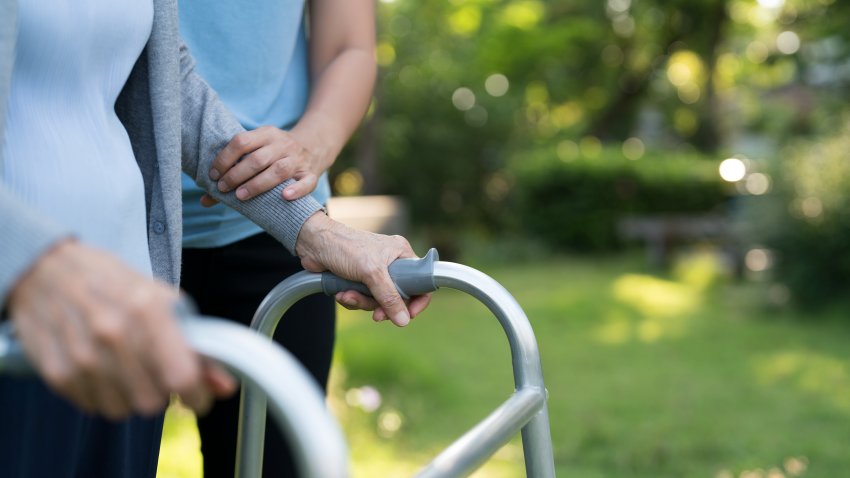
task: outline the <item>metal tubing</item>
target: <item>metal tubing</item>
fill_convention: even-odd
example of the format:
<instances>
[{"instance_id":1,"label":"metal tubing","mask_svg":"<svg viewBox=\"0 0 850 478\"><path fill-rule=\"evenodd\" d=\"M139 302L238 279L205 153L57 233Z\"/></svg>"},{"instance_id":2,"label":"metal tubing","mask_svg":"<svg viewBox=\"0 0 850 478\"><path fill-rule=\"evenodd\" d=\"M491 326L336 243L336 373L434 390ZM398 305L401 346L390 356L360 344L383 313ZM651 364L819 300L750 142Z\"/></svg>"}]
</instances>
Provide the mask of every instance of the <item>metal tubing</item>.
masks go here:
<instances>
[{"instance_id":1,"label":"metal tubing","mask_svg":"<svg viewBox=\"0 0 850 478\"><path fill-rule=\"evenodd\" d=\"M526 398L526 389L543 397L533 415L521 429L527 476L538 478L550 478L555 476L553 454L547 407L547 394L544 385L539 353L535 336L525 313L508 291L492 278L470 267L448 262L434 262L434 277L436 286L451 288L470 294L488 307L499 321L506 333L511 351L516 393ZM254 316L251 327L266 336L271 337L281 317L292 304L305 297L321 291L321 275L305 272L301 272L282 282L269 293ZM240 442L238 460L256 462L256 458L245 460L249 453L257 453L264 437L265 409L261 397L254 397L250 390L243 389L243 401L240 411ZM451 446L456 456L463 457L475 455L476 467L498 449L482 451L479 457L473 449L481 444L462 439ZM240 475L240 478L258 478L260 473Z\"/></svg>"},{"instance_id":2,"label":"metal tubing","mask_svg":"<svg viewBox=\"0 0 850 478\"><path fill-rule=\"evenodd\" d=\"M252 388L261 390L269 397L268 401L272 414L292 445L295 463L302 476L314 478L340 478L348 476L347 449L341 429L326 409L321 391L299 363L286 351L248 329L232 322L208 317L183 319L181 327L190 346L199 353L223 364ZM0 373L32 373L20 347L8 331L0 334Z\"/></svg>"},{"instance_id":3,"label":"metal tubing","mask_svg":"<svg viewBox=\"0 0 850 478\"><path fill-rule=\"evenodd\" d=\"M251 386L242 386L237 437L236 478L261 478L266 422L266 397ZM257 331L264 337L270 340L281 318L290 307L301 299L310 295L322 292L320 274L305 272L295 274L278 284L264 299L255 313L250 327ZM324 403L324 398L319 399Z\"/></svg>"},{"instance_id":4,"label":"metal tubing","mask_svg":"<svg viewBox=\"0 0 850 478\"><path fill-rule=\"evenodd\" d=\"M538 347L530 322L522 309L510 293L494 279L475 269L459 264L447 262L437 262L434 269L435 281L438 287L448 287L470 294L484 304L496 316L506 333L511 351L515 384L518 391L528 387L544 391L544 400L539 411L522 429L522 437L527 477L551 478L555 476L554 461L547 405L548 393L545 389Z\"/></svg>"},{"instance_id":5,"label":"metal tubing","mask_svg":"<svg viewBox=\"0 0 850 478\"><path fill-rule=\"evenodd\" d=\"M444 478L468 475L480 466L506 443L538 412L545 401L545 393L539 389L526 388L516 392L485 419L457 440L433 460L416 475L417 478Z\"/></svg>"}]
</instances>

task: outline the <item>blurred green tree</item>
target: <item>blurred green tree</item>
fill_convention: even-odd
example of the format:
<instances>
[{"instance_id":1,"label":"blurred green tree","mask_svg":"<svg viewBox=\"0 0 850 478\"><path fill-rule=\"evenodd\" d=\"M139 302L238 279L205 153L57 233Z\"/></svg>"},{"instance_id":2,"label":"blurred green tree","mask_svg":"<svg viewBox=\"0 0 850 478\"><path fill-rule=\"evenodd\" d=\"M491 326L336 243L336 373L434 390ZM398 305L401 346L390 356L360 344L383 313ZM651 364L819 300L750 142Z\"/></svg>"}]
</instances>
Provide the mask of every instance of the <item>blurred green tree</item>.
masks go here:
<instances>
[{"instance_id":1,"label":"blurred green tree","mask_svg":"<svg viewBox=\"0 0 850 478\"><path fill-rule=\"evenodd\" d=\"M416 224L427 225L435 235L454 235L460 226L499 231L517 221L512 201L517 179L510 158L531 150L549 150L551 161L568 161L577 147L583 153L599 144L625 148L630 138L637 138L648 159L656 151L702 152L712 160L730 154L771 155L790 137L825 133L844 110L847 91L850 4L833 0L549 0L382 0L379 9L379 45L376 53L382 71L374 105L356 146L341 159L337 173L353 167L363 176L362 188L338 192L396 193L409 199Z\"/></svg>"}]
</instances>

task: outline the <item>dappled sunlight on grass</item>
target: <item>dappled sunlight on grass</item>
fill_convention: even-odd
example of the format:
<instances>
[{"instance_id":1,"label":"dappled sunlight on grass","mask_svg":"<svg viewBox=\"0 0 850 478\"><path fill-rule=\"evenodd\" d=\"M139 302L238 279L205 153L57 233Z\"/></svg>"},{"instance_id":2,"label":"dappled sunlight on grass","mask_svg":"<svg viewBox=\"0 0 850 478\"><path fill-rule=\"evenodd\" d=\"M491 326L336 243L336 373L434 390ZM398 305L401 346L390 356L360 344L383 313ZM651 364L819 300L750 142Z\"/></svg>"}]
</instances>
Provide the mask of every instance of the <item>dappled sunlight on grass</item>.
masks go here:
<instances>
[{"instance_id":1,"label":"dappled sunlight on grass","mask_svg":"<svg viewBox=\"0 0 850 478\"><path fill-rule=\"evenodd\" d=\"M441 369L432 357L405 346L403 342L390 342L387 338L412 339L430 330L442 334L449 317L430 317L427 313L405 329L398 329L388 324L373 324L367 313L338 309L338 325L341 335L348 335L339 345L331 375L329 405L345 431L351 452L353 477L397 477L412 476L479 420L484 419L489 411L476 402L473 397L466 397L454 390L455 371ZM516 438L500 450L471 476L479 478L508 478L524 475L522 448L517 434ZM464 340L446 339L445 349L432 347L430 354L465 354L463 343L469 344L474 337ZM446 416L443 412L447 405L456 410L465 400L463 407L477 411L469 416ZM462 294L449 291L440 293L441 300L467 302ZM510 364L506 359L505 364L505 394L511 391ZM447 419L458 431L447 434L444 423ZM507 344L489 340L507 353ZM372 377L369 383L362 383L364 372ZM475 303L470 299L465 305L475 309ZM506 395L496 396L493 400L506 399ZM494 320L486 324L498 328ZM482 369L483 378L490 371ZM382 345L376 348L375 339ZM454 311L459 314L465 307ZM474 380L469 386L475 388Z\"/></svg>"},{"instance_id":2,"label":"dappled sunlight on grass","mask_svg":"<svg viewBox=\"0 0 850 478\"><path fill-rule=\"evenodd\" d=\"M175 400L168 409L165 419L162 445L160 451L157 473L157 478L200 478L202 474L202 458L200 448L200 440L196 425L196 421L193 412L182 405L179 401Z\"/></svg>"},{"instance_id":3,"label":"dappled sunlight on grass","mask_svg":"<svg viewBox=\"0 0 850 478\"><path fill-rule=\"evenodd\" d=\"M675 264L673 271L674 281L644 274L630 273L622 274L615 279L611 286L612 301L605 306L609 309L603 316L602 323L596 327L593 335L599 342L610 345L616 345L634 341L653 343L664 338L681 337L685 331L687 319L701 308L706 293L722 274L722 269L716 257L708 253L697 253L683 257Z\"/></svg>"},{"instance_id":4,"label":"dappled sunlight on grass","mask_svg":"<svg viewBox=\"0 0 850 478\"><path fill-rule=\"evenodd\" d=\"M822 399L846 413L850 413L850 372L846 361L813 351L788 351L755 358L752 362L751 366L759 383L766 385L783 385L790 386L805 393Z\"/></svg>"},{"instance_id":5,"label":"dappled sunlight on grass","mask_svg":"<svg viewBox=\"0 0 850 478\"><path fill-rule=\"evenodd\" d=\"M679 317L694 312L700 304L700 294L696 289L686 285L646 275L632 274L624 274L612 283L612 292L615 299L620 302L630 306L647 318L664 318Z\"/></svg>"},{"instance_id":6,"label":"dappled sunlight on grass","mask_svg":"<svg viewBox=\"0 0 850 478\"><path fill-rule=\"evenodd\" d=\"M611 286L611 292L615 302L610 304L601 324L597 326L594 335L599 342L610 345L616 345L635 340L646 343L652 343L661 339L681 336L684 332L686 317L697 309L701 302L701 292L691 286L646 275L632 274L624 274L617 278Z\"/></svg>"},{"instance_id":7,"label":"dappled sunlight on grass","mask_svg":"<svg viewBox=\"0 0 850 478\"><path fill-rule=\"evenodd\" d=\"M622 344L632 339L633 333L633 329L632 320L623 311L611 310L604 319L604 324L596 328L594 335L598 341L606 344L613 345Z\"/></svg>"}]
</instances>

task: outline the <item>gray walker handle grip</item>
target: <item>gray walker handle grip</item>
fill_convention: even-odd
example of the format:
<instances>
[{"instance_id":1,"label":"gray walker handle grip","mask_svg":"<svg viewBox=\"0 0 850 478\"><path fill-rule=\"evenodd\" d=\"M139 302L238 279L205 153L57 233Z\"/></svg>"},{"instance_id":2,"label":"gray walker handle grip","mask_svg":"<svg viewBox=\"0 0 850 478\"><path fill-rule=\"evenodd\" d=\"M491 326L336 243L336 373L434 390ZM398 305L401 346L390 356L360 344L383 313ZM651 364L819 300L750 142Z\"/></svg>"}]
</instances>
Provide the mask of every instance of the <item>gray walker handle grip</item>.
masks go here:
<instances>
[{"instance_id":1,"label":"gray walker handle grip","mask_svg":"<svg viewBox=\"0 0 850 478\"><path fill-rule=\"evenodd\" d=\"M388 266L390 275L399 293L403 299L409 299L413 296L424 294L438 290L434 277L434 265L439 258L436 248L431 248L424 257L416 259L397 259ZM325 295L332 296L339 292L350 290L354 290L371 297L371 293L364 284L341 278L329 272L323 272L321 280L322 290Z\"/></svg>"}]
</instances>

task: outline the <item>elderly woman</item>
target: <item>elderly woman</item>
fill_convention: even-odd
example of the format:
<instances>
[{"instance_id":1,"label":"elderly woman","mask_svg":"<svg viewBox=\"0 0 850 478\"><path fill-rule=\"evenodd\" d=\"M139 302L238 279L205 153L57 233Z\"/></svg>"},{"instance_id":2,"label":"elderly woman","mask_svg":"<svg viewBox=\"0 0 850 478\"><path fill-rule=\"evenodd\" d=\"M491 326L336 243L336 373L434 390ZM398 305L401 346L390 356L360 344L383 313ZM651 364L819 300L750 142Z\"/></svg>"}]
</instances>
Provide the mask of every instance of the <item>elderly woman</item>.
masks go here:
<instances>
[{"instance_id":1,"label":"elderly woman","mask_svg":"<svg viewBox=\"0 0 850 478\"><path fill-rule=\"evenodd\" d=\"M311 270L329 269L342 276L366 283L377 302L350 291L341 300L375 312L375 319L389 318L401 326L428 304L427 295L405 304L395 290L385 267L396 258L414 256L406 240L356 231L330 220L310 196L290 202L281 199L284 183L245 202L219 190L209 171L216 155L242 128L218 101L211 89L195 74L193 63L178 38L175 0L0 0L0 202L0 305L8 310L26 351L47 386L36 380L0 378L0 476L110 476L149 477L155 474L162 411L172 391L202 413L215 395L226 395L234 389L233 379L193 354L180 334L171 311L178 279L180 264L180 169L188 174L213 197L251 218L287 247Z\"/></svg>"}]
</instances>

